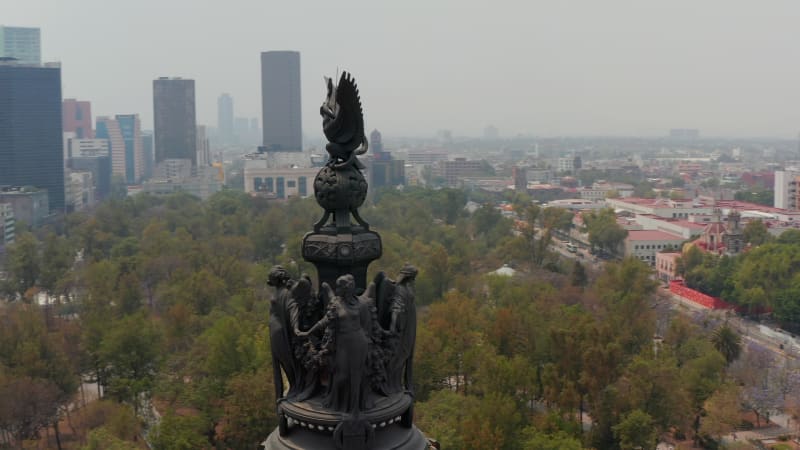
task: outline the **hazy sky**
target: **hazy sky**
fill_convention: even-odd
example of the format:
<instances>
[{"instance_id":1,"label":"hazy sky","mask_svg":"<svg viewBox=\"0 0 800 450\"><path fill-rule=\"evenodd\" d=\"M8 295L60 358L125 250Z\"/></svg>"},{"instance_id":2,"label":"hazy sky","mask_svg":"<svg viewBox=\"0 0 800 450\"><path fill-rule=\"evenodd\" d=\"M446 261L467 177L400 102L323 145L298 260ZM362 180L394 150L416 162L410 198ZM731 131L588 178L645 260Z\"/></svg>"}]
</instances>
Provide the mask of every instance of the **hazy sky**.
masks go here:
<instances>
[{"instance_id":1,"label":"hazy sky","mask_svg":"<svg viewBox=\"0 0 800 450\"><path fill-rule=\"evenodd\" d=\"M800 3L796 0L546 0L394 0L333 1L287 0L0 0L0 24L41 27L43 59L62 61L63 96L93 101L93 114L140 113L145 128L152 128L152 79L163 75L196 79L198 123L216 126L216 99L225 91L234 96L236 116L260 117L260 51L296 50L301 52L303 128L308 135L320 135L318 108L324 96L323 75L333 75L338 67L352 72L360 85L368 129L379 128L387 135L431 135L438 129L452 129L456 134L480 135L485 126L493 123L504 137L517 134L556 135L663 135L671 127L699 128L704 136L796 136L800 128Z\"/></svg>"}]
</instances>

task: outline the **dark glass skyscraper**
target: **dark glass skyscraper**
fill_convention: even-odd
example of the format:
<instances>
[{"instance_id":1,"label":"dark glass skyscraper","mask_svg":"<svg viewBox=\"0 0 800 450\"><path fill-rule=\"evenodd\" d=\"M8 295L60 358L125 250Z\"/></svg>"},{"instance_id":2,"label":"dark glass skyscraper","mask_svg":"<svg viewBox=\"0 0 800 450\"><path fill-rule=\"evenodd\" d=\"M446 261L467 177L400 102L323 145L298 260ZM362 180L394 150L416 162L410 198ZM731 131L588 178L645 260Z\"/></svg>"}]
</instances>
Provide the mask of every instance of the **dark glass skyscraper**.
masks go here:
<instances>
[{"instance_id":1,"label":"dark glass skyscraper","mask_svg":"<svg viewBox=\"0 0 800 450\"><path fill-rule=\"evenodd\" d=\"M270 51L261 53L262 85L262 116L263 146L268 149L282 151L302 151L301 104L300 71L300 53L295 51Z\"/></svg>"},{"instance_id":2,"label":"dark glass skyscraper","mask_svg":"<svg viewBox=\"0 0 800 450\"><path fill-rule=\"evenodd\" d=\"M154 122L155 144L155 160L157 164L167 159L190 159L193 165L197 165L196 154L197 149L196 140L195 85L194 80L188 79L163 77L153 81L154 95Z\"/></svg>"},{"instance_id":3,"label":"dark glass skyscraper","mask_svg":"<svg viewBox=\"0 0 800 450\"><path fill-rule=\"evenodd\" d=\"M47 189L50 211L57 212L65 210L62 120L61 67L22 65L0 61L0 185L32 186Z\"/></svg>"}]
</instances>

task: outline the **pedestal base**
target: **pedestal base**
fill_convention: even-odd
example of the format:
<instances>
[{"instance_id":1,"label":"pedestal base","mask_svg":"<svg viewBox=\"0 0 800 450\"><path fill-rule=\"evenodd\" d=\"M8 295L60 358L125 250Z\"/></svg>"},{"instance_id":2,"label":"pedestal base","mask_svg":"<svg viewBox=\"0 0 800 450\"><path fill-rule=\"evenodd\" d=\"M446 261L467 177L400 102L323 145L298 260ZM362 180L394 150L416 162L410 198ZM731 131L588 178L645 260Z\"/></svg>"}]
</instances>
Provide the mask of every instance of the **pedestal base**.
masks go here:
<instances>
[{"instance_id":1,"label":"pedestal base","mask_svg":"<svg viewBox=\"0 0 800 450\"><path fill-rule=\"evenodd\" d=\"M282 437L276 429L261 446L266 450L336 450L337 448L331 434L321 433L297 427L293 427L288 436ZM419 429L414 426L407 428L395 423L376 433L368 448L372 450L425 450L430 448L428 441Z\"/></svg>"}]
</instances>

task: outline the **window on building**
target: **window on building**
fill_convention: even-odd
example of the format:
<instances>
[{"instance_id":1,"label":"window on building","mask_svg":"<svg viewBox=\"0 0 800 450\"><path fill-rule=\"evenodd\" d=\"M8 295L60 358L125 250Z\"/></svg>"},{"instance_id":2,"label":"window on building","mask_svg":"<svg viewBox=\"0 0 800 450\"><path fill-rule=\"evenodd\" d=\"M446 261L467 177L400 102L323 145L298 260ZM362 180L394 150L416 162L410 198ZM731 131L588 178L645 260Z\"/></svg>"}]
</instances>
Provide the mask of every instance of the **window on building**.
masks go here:
<instances>
[{"instance_id":1,"label":"window on building","mask_svg":"<svg viewBox=\"0 0 800 450\"><path fill-rule=\"evenodd\" d=\"M285 181L284 177L277 177L276 184L276 194L278 198L285 198Z\"/></svg>"},{"instance_id":2,"label":"window on building","mask_svg":"<svg viewBox=\"0 0 800 450\"><path fill-rule=\"evenodd\" d=\"M307 194L307 178L303 176L298 178L298 193L301 197L305 197Z\"/></svg>"}]
</instances>

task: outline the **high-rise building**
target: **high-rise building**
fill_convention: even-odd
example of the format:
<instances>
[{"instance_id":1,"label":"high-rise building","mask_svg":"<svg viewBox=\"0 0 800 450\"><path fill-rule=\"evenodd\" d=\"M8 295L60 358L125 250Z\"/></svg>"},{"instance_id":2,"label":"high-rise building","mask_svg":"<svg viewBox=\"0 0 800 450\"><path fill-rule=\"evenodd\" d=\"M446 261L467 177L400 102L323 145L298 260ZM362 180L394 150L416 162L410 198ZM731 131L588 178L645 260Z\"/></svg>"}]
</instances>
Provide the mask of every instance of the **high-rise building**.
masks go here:
<instances>
[{"instance_id":1,"label":"high-rise building","mask_svg":"<svg viewBox=\"0 0 800 450\"><path fill-rule=\"evenodd\" d=\"M189 79L162 77L153 81L154 97L155 162L157 164L167 159L189 159L193 165L197 164L196 156L197 150L196 137L195 84L194 80Z\"/></svg>"},{"instance_id":2,"label":"high-rise building","mask_svg":"<svg viewBox=\"0 0 800 450\"><path fill-rule=\"evenodd\" d=\"M302 151L301 106L300 65L300 53L295 51L270 51L261 53L262 117L263 146L268 150L283 151Z\"/></svg>"},{"instance_id":3,"label":"high-rise building","mask_svg":"<svg viewBox=\"0 0 800 450\"><path fill-rule=\"evenodd\" d=\"M202 125L197 127L197 134L196 132L197 140L197 167L208 167L211 165L211 161L209 141L207 137L206 130L206 126Z\"/></svg>"},{"instance_id":4,"label":"high-rise building","mask_svg":"<svg viewBox=\"0 0 800 450\"><path fill-rule=\"evenodd\" d=\"M62 117L63 131L66 133L74 133L76 139L93 139L91 107L91 103L87 101L80 101L73 99L64 99L62 106Z\"/></svg>"},{"instance_id":5,"label":"high-rise building","mask_svg":"<svg viewBox=\"0 0 800 450\"><path fill-rule=\"evenodd\" d=\"M144 166L143 176L146 180L153 176L154 168L155 164L154 159L154 140L152 131L143 131L142 135Z\"/></svg>"},{"instance_id":6,"label":"high-rise building","mask_svg":"<svg viewBox=\"0 0 800 450\"><path fill-rule=\"evenodd\" d=\"M385 151L383 146L381 133L376 129L371 132L369 141L372 153L367 160L367 169L368 183L374 193L377 188L389 186L405 185L405 161L393 159L391 152Z\"/></svg>"},{"instance_id":7,"label":"high-rise building","mask_svg":"<svg viewBox=\"0 0 800 450\"><path fill-rule=\"evenodd\" d=\"M0 202L0 254L1 256L4 252L5 247L15 241L15 218L12 204Z\"/></svg>"},{"instance_id":8,"label":"high-rise building","mask_svg":"<svg viewBox=\"0 0 800 450\"><path fill-rule=\"evenodd\" d=\"M125 142L119 122L115 119L108 117L98 117L96 125L96 137L100 139L106 139L109 143L109 151L111 162L111 173L127 180L126 147Z\"/></svg>"},{"instance_id":9,"label":"high-rise building","mask_svg":"<svg viewBox=\"0 0 800 450\"><path fill-rule=\"evenodd\" d=\"M118 122L124 143L125 153L125 178L127 184L136 184L141 182L144 165L144 159L140 120L137 114L130 114L126 115L116 115L116 121Z\"/></svg>"},{"instance_id":10,"label":"high-rise building","mask_svg":"<svg viewBox=\"0 0 800 450\"><path fill-rule=\"evenodd\" d=\"M61 94L61 68L55 65L40 66L22 65L13 62L0 62L0 185L33 186L47 190L49 208L53 211L64 211L64 169Z\"/></svg>"},{"instance_id":11,"label":"high-rise building","mask_svg":"<svg viewBox=\"0 0 800 450\"><path fill-rule=\"evenodd\" d=\"M108 153L88 153L70 156L68 163L68 167L75 172L90 172L92 175L92 182L94 186L94 198L98 200L103 199L108 197L110 193L111 175L110 159Z\"/></svg>"},{"instance_id":12,"label":"high-rise building","mask_svg":"<svg viewBox=\"0 0 800 450\"><path fill-rule=\"evenodd\" d=\"M41 57L40 28L17 27L0 26L0 57L7 58L13 58L22 64L26 64L37 65L41 64Z\"/></svg>"},{"instance_id":13,"label":"high-rise building","mask_svg":"<svg viewBox=\"0 0 800 450\"><path fill-rule=\"evenodd\" d=\"M234 118L233 99L228 93L223 93L218 99L218 118L217 129L220 141L224 143L230 143L234 141Z\"/></svg>"},{"instance_id":14,"label":"high-rise building","mask_svg":"<svg viewBox=\"0 0 800 450\"><path fill-rule=\"evenodd\" d=\"M800 170L796 168L788 168L785 170L775 171L774 178L774 207L778 208L795 210L800 209L798 203L798 195L800 184Z\"/></svg>"}]
</instances>

